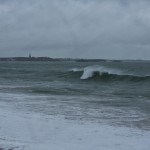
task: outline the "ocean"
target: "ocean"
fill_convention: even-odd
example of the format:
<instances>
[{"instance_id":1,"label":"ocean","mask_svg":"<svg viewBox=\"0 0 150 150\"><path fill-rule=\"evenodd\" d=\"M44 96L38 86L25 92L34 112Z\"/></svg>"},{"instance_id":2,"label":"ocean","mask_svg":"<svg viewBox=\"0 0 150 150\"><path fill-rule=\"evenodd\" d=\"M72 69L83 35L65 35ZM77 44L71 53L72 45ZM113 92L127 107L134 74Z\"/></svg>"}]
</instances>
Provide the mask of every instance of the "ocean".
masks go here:
<instances>
[{"instance_id":1,"label":"ocean","mask_svg":"<svg viewBox=\"0 0 150 150\"><path fill-rule=\"evenodd\" d=\"M0 103L4 103L15 110L37 113L44 115L57 116L70 120L107 124L113 126L123 126L133 128L137 128L141 130L150 130L150 61L126 61L116 62L112 61L100 62L77 62L73 61L55 62L17 62L0 62Z\"/></svg>"}]
</instances>

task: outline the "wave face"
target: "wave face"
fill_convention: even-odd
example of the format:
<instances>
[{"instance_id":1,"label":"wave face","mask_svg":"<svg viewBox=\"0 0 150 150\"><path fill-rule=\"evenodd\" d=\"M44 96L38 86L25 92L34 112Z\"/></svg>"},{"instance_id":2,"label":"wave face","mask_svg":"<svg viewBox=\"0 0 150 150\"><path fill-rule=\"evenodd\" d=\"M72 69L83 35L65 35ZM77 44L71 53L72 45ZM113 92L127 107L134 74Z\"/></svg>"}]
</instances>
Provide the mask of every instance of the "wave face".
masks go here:
<instances>
[{"instance_id":1,"label":"wave face","mask_svg":"<svg viewBox=\"0 0 150 150\"><path fill-rule=\"evenodd\" d=\"M76 72L83 74L80 77L81 80L95 79L100 80L100 79L103 80L122 80L139 81L150 80L150 75L144 75L146 76L139 75L135 75L131 73L127 73L121 70L113 68L110 68L102 66L87 66L89 67L81 68L76 68L70 69L71 72L78 73Z\"/></svg>"},{"instance_id":2,"label":"wave face","mask_svg":"<svg viewBox=\"0 0 150 150\"><path fill-rule=\"evenodd\" d=\"M88 79L94 77L96 75L103 76L105 74L116 74L120 75L121 73L121 71L114 69L110 69L105 67L95 66L92 66L84 68L83 73L81 77L81 79Z\"/></svg>"}]
</instances>

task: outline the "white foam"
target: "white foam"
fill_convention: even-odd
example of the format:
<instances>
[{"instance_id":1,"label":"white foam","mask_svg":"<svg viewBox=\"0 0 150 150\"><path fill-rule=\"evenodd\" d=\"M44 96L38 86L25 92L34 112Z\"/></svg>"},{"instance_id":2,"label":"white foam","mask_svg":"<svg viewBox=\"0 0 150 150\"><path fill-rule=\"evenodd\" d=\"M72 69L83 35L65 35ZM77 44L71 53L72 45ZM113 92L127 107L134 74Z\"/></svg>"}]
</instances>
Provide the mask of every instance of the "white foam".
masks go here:
<instances>
[{"instance_id":1,"label":"white foam","mask_svg":"<svg viewBox=\"0 0 150 150\"><path fill-rule=\"evenodd\" d=\"M82 75L80 79L87 79L93 77L93 76L95 72L99 72L100 76L102 73L115 74L121 75L121 71L116 69L104 67L102 66L88 66L90 67L85 67Z\"/></svg>"},{"instance_id":2,"label":"white foam","mask_svg":"<svg viewBox=\"0 0 150 150\"><path fill-rule=\"evenodd\" d=\"M4 106L4 108L0 107L0 121L1 119L0 128L0 148L4 148L6 150L13 148L17 150L51 150L49 149L56 150L101 150L99 149L106 150L125 150L129 149L136 150L148 150L150 146L149 140L150 138L150 131L142 131L135 129L124 127L115 127L101 124L93 123L89 123L85 122L81 123L74 121L70 121L66 119L40 115L40 114L17 112L13 110L10 110Z\"/></svg>"},{"instance_id":3,"label":"white foam","mask_svg":"<svg viewBox=\"0 0 150 150\"><path fill-rule=\"evenodd\" d=\"M83 73L81 77L79 78L82 79L87 79L92 77L95 71L95 69L90 67L86 67L88 68L85 68Z\"/></svg>"},{"instance_id":4,"label":"white foam","mask_svg":"<svg viewBox=\"0 0 150 150\"><path fill-rule=\"evenodd\" d=\"M72 68L74 69L70 69L69 71L76 72L84 71L82 70L84 69L76 68Z\"/></svg>"},{"instance_id":5,"label":"white foam","mask_svg":"<svg viewBox=\"0 0 150 150\"><path fill-rule=\"evenodd\" d=\"M100 76L104 73L115 75L119 75L123 76L123 75L139 77L150 77L150 75L146 75L144 76L132 73L130 73L124 70L124 71L119 69L113 68L103 66L93 65L95 66L90 66L83 68L76 68L70 69L70 71L75 72L83 72L82 76L79 78L83 80L91 78L95 73L99 73Z\"/></svg>"}]
</instances>

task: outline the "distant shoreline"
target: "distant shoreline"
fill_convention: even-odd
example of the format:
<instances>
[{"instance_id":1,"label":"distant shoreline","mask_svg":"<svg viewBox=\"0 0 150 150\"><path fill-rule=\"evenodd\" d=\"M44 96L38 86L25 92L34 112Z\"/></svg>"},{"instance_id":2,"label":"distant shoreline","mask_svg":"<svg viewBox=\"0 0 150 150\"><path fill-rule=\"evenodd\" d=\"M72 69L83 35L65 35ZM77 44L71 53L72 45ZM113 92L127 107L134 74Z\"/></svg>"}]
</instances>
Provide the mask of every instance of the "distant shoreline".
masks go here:
<instances>
[{"instance_id":1,"label":"distant shoreline","mask_svg":"<svg viewBox=\"0 0 150 150\"><path fill-rule=\"evenodd\" d=\"M0 61L44 61L42 62L47 61L51 62L56 61L58 62L59 60L60 62L64 61L68 61L81 62L118 62L133 61L150 61L150 60L133 60L135 59L131 60L133 59L123 60L119 60L111 59L113 60L107 59L90 59L74 58L59 58L43 57L2 57L1 56Z\"/></svg>"},{"instance_id":2,"label":"distant shoreline","mask_svg":"<svg viewBox=\"0 0 150 150\"><path fill-rule=\"evenodd\" d=\"M83 62L103 62L110 61L110 60L104 59L80 59L66 58L57 58L43 57L3 57L5 58L0 58L0 61L68 61ZM121 60L111 60L111 61L121 62Z\"/></svg>"}]
</instances>

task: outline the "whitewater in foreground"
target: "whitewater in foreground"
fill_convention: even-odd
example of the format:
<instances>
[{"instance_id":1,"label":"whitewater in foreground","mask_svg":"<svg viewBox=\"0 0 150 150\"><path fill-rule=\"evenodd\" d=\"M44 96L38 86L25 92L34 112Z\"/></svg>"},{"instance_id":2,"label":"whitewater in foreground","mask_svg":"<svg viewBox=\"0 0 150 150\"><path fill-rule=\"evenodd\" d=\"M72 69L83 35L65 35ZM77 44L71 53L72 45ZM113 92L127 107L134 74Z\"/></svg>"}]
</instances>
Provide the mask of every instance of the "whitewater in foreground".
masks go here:
<instances>
[{"instance_id":1,"label":"whitewater in foreground","mask_svg":"<svg viewBox=\"0 0 150 150\"><path fill-rule=\"evenodd\" d=\"M3 150L149 150L150 144L149 140L150 138L150 132L143 131L136 129L124 127L118 127L108 126L108 125L89 122L85 122L79 121L79 122L72 120L73 121L67 119L36 114L25 112L27 113L22 113L14 111L5 106L1 104L0 107L0 121L1 119L0 128L0 149Z\"/></svg>"}]
</instances>

